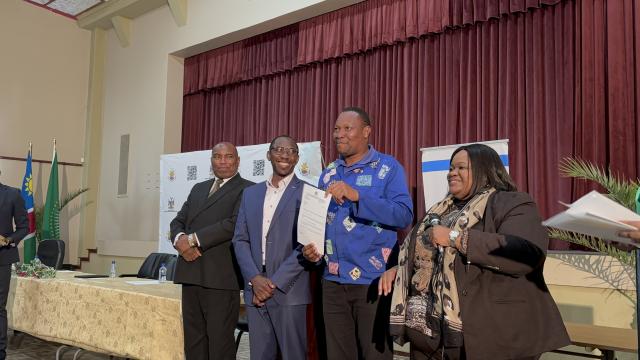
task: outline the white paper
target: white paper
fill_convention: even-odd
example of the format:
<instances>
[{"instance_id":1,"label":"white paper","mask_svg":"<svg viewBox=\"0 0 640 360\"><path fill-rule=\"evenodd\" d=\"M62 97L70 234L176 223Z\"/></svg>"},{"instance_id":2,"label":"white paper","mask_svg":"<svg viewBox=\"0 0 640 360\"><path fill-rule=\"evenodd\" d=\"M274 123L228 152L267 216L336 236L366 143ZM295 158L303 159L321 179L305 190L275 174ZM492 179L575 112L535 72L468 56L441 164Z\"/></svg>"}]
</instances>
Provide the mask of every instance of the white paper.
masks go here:
<instances>
[{"instance_id":1,"label":"white paper","mask_svg":"<svg viewBox=\"0 0 640 360\"><path fill-rule=\"evenodd\" d=\"M298 217L297 232L298 242L304 245L313 243L318 251L322 254L324 253L325 230L328 207L331 200L331 196L325 197L325 191L319 189L305 183L302 194L301 206Z\"/></svg>"},{"instance_id":2,"label":"white paper","mask_svg":"<svg viewBox=\"0 0 640 360\"><path fill-rule=\"evenodd\" d=\"M126 281L127 284L136 285L153 285L160 284L159 280L138 280L136 281Z\"/></svg>"},{"instance_id":3,"label":"white paper","mask_svg":"<svg viewBox=\"0 0 640 360\"><path fill-rule=\"evenodd\" d=\"M621 237L616 234L620 231L631 230L637 230L635 227L621 222L622 220L635 221L640 221L640 215L637 214L598 192L592 191L572 204L568 205L568 209L546 220L542 224L546 226L601 238L605 240L616 241L621 243L630 244L640 247L639 244L628 238Z\"/></svg>"}]
</instances>

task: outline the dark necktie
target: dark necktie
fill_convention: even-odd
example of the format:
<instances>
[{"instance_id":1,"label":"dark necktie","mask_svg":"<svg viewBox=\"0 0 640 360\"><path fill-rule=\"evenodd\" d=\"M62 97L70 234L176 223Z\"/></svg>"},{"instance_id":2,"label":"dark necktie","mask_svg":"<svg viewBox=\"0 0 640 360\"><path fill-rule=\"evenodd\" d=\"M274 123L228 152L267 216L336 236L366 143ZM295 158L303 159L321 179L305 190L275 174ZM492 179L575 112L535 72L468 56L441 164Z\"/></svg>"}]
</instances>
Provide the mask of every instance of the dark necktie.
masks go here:
<instances>
[{"instance_id":1,"label":"dark necktie","mask_svg":"<svg viewBox=\"0 0 640 360\"><path fill-rule=\"evenodd\" d=\"M217 191L218 191L222 184L224 180L220 178L217 178L214 183L209 193L208 197L210 197Z\"/></svg>"}]
</instances>

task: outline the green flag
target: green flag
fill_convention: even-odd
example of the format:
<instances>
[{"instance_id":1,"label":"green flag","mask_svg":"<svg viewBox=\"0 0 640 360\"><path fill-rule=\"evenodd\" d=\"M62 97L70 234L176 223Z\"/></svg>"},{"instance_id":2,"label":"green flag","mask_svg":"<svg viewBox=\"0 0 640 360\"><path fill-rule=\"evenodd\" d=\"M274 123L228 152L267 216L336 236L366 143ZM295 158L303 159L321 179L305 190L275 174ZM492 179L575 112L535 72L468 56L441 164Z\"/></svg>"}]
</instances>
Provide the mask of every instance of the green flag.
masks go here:
<instances>
[{"instance_id":1,"label":"green flag","mask_svg":"<svg viewBox=\"0 0 640 360\"><path fill-rule=\"evenodd\" d=\"M47 192L44 208L42 231L42 240L55 239L60 239L59 216L59 198L58 175L58 170L57 153L54 144L54 152Z\"/></svg>"}]
</instances>

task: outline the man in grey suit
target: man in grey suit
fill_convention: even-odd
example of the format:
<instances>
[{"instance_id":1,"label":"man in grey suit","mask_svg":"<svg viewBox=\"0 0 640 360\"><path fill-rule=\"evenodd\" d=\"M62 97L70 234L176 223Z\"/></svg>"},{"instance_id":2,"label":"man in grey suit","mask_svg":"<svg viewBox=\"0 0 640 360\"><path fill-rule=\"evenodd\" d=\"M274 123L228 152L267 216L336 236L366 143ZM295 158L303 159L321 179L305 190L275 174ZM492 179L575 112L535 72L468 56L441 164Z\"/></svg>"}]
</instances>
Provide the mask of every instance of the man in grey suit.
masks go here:
<instances>
[{"instance_id":1,"label":"man in grey suit","mask_svg":"<svg viewBox=\"0 0 640 360\"><path fill-rule=\"evenodd\" d=\"M275 360L279 351L283 360L306 359L306 309L311 299L309 284L309 274L304 268L305 261L301 254L301 246L297 242L297 220L304 183L295 176L294 169L299 159L297 143L288 136L279 136L272 141L267 156L273 168L273 175L269 180L249 187L244 191L233 240L233 244L244 279L244 300L246 305L250 335L250 349L251 359Z\"/></svg>"},{"instance_id":2,"label":"man in grey suit","mask_svg":"<svg viewBox=\"0 0 640 360\"><path fill-rule=\"evenodd\" d=\"M0 360L6 359L7 331L8 331L6 306L10 284L11 274L11 264L20 261L17 246L22 239L28 234L28 223L27 214L21 194L20 190L0 183Z\"/></svg>"},{"instance_id":3,"label":"man in grey suit","mask_svg":"<svg viewBox=\"0 0 640 360\"><path fill-rule=\"evenodd\" d=\"M194 185L186 201L170 225L173 244L179 254L173 282L182 284L182 304L185 356L187 360L226 359L235 359L234 329L239 316L239 292L241 280L231 243L242 192L245 188L253 183L240 177L238 170L240 159L234 144L224 142L213 146L211 163L215 178Z\"/></svg>"}]
</instances>

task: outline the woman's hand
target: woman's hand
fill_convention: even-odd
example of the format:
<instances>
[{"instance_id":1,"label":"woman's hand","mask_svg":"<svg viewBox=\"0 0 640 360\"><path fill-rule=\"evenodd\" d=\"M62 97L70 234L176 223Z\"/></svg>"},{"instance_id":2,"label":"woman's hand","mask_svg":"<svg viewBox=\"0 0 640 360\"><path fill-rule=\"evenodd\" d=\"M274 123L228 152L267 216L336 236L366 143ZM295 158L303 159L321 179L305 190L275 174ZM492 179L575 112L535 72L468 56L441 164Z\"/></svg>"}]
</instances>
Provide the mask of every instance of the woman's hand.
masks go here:
<instances>
[{"instance_id":1,"label":"woman's hand","mask_svg":"<svg viewBox=\"0 0 640 360\"><path fill-rule=\"evenodd\" d=\"M450 246L449 234L451 230L450 228L440 225L435 225L428 229L430 239L435 247L441 246L446 247Z\"/></svg>"},{"instance_id":2,"label":"woman's hand","mask_svg":"<svg viewBox=\"0 0 640 360\"><path fill-rule=\"evenodd\" d=\"M384 272L380 278L378 285L378 295L382 295L386 296L391 293L396 276L397 270L397 266L395 266Z\"/></svg>"},{"instance_id":3,"label":"woman's hand","mask_svg":"<svg viewBox=\"0 0 640 360\"><path fill-rule=\"evenodd\" d=\"M629 225L633 226L639 229L639 230L635 230L621 231L618 234L619 236L629 238L633 240L635 242L640 242L640 225L640 221L620 221L622 222Z\"/></svg>"}]
</instances>

